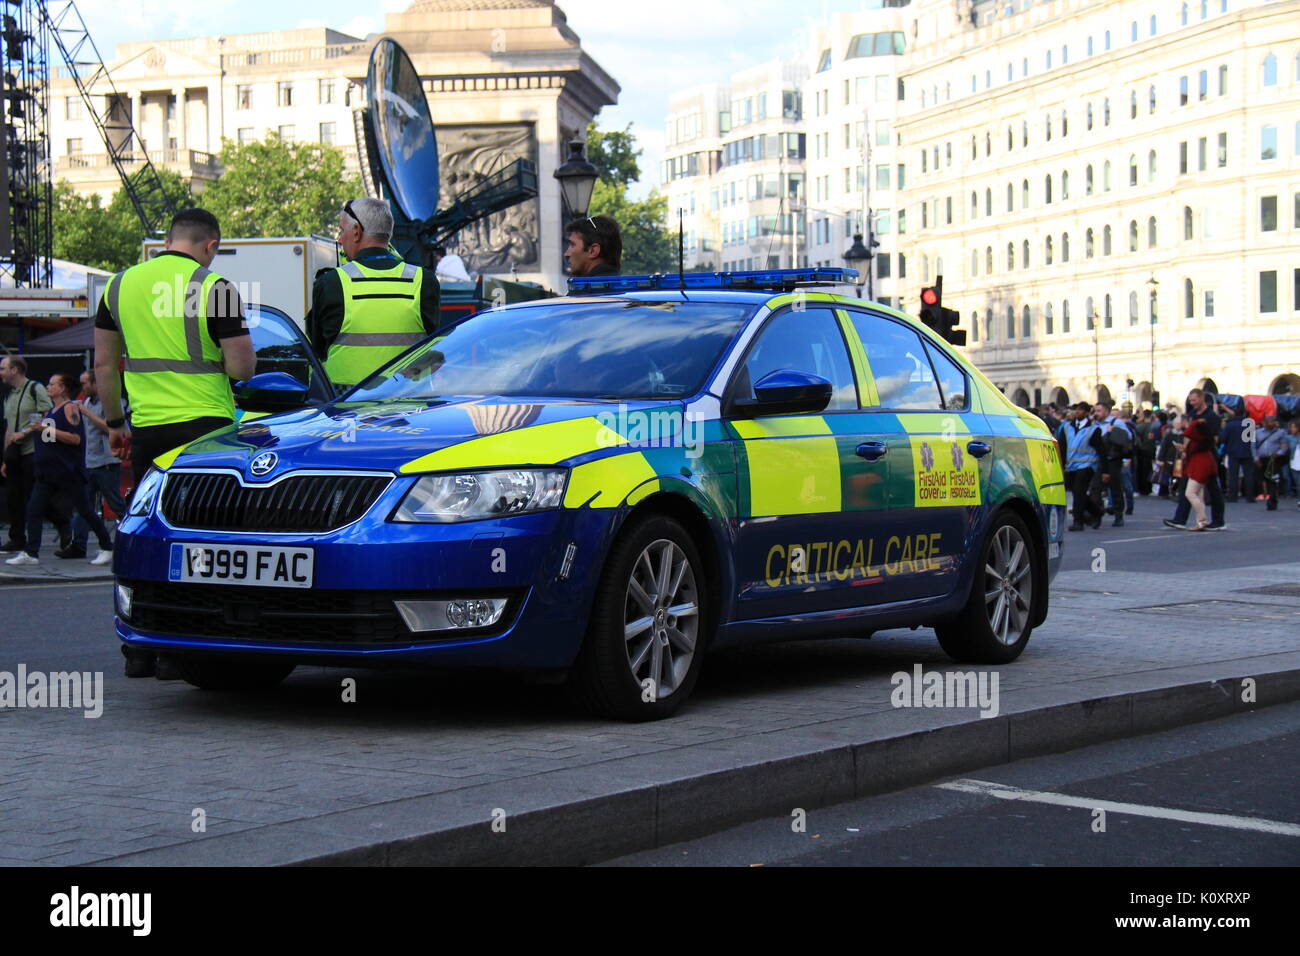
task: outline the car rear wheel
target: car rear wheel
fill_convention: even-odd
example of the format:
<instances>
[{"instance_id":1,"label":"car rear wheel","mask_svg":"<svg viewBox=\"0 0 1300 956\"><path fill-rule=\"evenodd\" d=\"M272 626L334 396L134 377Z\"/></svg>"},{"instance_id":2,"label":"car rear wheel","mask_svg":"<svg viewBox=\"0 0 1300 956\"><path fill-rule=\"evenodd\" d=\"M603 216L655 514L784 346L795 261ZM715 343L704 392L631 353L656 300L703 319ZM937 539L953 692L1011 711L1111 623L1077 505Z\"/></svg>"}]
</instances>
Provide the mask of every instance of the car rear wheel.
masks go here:
<instances>
[{"instance_id":1,"label":"car rear wheel","mask_svg":"<svg viewBox=\"0 0 1300 956\"><path fill-rule=\"evenodd\" d=\"M206 690L225 691L241 691L265 689L278 685L294 670L295 664L276 661L265 661L253 659L223 659L187 656L177 658L177 665L183 679L192 685Z\"/></svg>"},{"instance_id":2,"label":"car rear wheel","mask_svg":"<svg viewBox=\"0 0 1300 956\"><path fill-rule=\"evenodd\" d=\"M1033 551L1033 539L1022 520L1009 511L997 516L984 541L969 600L957 618L935 628L941 647L954 660L973 663L1000 664L1012 662L1022 653L1029 639L1035 614L1035 576L1040 565Z\"/></svg>"},{"instance_id":3,"label":"car rear wheel","mask_svg":"<svg viewBox=\"0 0 1300 956\"><path fill-rule=\"evenodd\" d=\"M711 620L703 564L687 531L674 519L654 515L626 529L613 546L599 584L586 639L569 681L574 696L588 709L602 716L635 721L660 719L674 714L690 695L699 676L704 640Z\"/></svg>"}]
</instances>

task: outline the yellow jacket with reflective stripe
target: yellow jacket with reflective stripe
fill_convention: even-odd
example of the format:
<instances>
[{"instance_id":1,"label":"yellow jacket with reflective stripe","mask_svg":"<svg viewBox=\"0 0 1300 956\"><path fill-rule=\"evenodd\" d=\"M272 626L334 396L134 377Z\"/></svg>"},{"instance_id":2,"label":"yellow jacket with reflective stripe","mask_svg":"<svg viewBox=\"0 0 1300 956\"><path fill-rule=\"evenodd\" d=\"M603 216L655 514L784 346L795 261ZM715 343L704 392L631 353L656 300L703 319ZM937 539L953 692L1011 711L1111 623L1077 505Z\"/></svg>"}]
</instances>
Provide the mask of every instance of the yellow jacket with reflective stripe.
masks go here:
<instances>
[{"instance_id":1,"label":"yellow jacket with reflective stripe","mask_svg":"<svg viewBox=\"0 0 1300 956\"><path fill-rule=\"evenodd\" d=\"M369 267L356 260L337 267L344 298L344 316L339 335L330 346L325 365L327 373L334 384L352 385L359 382L383 364L426 335L420 307L423 270L403 261L388 269Z\"/></svg>"},{"instance_id":2,"label":"yellow jacket with reflective stripe","mask_svg":"<svg viewBox=\"0 0 1300 956\"><path fill-rule=\"evenodd\" d=\"M176 423L204 417L234 418L234 405L229 381L223 367L221 347L210 337L207 326L208 296L219 276L183 255L161 255L114 275L105 290L105 301L125 342L125 384L133 405L132 423L138 427Z\"/></svg>"}]
</instances>

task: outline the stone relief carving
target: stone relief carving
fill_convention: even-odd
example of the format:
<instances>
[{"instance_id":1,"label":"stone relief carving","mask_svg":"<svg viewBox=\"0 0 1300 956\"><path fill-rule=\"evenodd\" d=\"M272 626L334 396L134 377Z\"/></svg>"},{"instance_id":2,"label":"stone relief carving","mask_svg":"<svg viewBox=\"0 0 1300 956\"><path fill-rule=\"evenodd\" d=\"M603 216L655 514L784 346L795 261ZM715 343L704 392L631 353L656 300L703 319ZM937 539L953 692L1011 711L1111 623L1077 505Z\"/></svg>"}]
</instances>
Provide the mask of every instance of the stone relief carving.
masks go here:
<instances>
[{"instance_id":1,"label":"stone relief carving","mask_svg":"<svg viewBox=\"0 0 1300 956\"><path fill-rule=\"evenodd\" d=\"M448 209L457 195L465 193L517 159L537 160L537 144L532 123L439 125L437 131L440 160L441 191L438 208ZM535 271L539 266L539 203L535 198L466 226L449 244L448 251L460 255L471 273L509 273L513 268L523 271Z\"/></svg>"}]
</instances>

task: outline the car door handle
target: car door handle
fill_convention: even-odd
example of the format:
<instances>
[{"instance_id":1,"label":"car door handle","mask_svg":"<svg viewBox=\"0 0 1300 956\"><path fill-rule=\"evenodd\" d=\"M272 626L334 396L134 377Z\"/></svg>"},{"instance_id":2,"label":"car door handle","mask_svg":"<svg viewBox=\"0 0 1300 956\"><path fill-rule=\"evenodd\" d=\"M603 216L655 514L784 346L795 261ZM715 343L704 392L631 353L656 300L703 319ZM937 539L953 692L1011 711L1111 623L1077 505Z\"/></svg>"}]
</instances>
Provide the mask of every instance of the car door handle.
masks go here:
<instances>
[{"instance_id":1,"label":"car door handle","mask_svg":"<svg viewBox=\"0 0 1300 956\"><path fill-rule=\"evenodd\" d=\"M861 443L857 446L856 451L857 455L869 461L874 461L879 459L887 453L888 447L885 442L877 441L869 441Z\"/></svg>"},{"instance_id":2,"label":"car door handle","mask_svg":"<svg viewBox=\"0 0 1300 956\"><path fill-rule=\"evenodd\" d=\"M980 458L988 454L992 449L988 443L980 441L970 441L967 445L967 451L976 458Z\"/></svg>"}]
</instances>

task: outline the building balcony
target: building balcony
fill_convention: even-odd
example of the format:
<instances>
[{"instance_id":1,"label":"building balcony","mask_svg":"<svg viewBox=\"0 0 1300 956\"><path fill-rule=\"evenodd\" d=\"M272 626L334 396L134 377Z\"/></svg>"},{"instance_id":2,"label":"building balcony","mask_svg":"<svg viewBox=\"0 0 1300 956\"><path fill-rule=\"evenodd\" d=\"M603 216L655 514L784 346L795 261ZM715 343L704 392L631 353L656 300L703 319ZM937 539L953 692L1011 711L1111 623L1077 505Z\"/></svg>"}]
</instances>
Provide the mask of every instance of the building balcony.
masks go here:
<instances>
[{"instance_id":1,"label":"building balcony","mask_svg":"<svg viewBox=\"0 0 1300 956\"><path fill-rule=\"evenodd\" d=\"M110 197L120 184L120 178L108 153L100 154L75 153L57 157L55 179L66 179L80 192L98 192ZM205 151L185 149L148 150L148 160L157 168L174 171L194 184L196 191L220 176L222 169L216 155ZM121 158L129 173L133 172L142 162L145 154L137 151L122 154Z\"/></svg>"}]
</instances>

